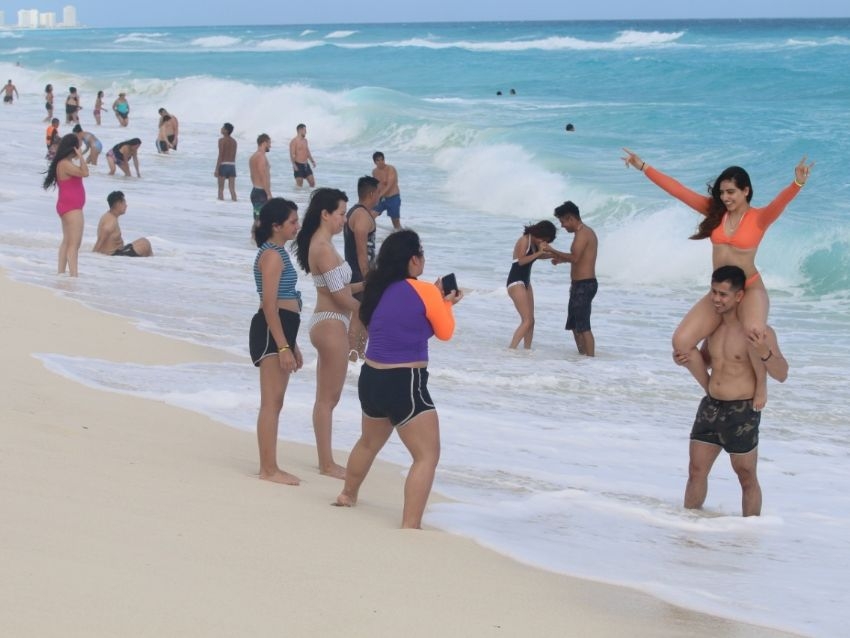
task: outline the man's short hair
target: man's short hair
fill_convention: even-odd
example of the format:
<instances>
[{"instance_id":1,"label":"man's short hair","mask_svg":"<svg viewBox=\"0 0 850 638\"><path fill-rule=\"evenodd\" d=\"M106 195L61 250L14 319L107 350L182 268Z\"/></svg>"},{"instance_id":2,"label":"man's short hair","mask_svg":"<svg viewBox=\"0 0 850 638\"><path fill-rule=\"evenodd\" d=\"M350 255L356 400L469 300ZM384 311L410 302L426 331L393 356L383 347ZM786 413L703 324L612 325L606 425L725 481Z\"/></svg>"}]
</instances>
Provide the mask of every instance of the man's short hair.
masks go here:
<instances>
[{"instance_id":1,"label":"man's short hair","mask_svg":"<svg viewBox=\"0 0 850 638\"><path fill-rule=\"evenodd\" d=\"M746 274L740 267L732 265L718 267L712 274L712 283L720 284L728 281L732 290L736 291L744 288L746 281Z\"/></svg>"},{"instance_id":2,"label":"man's short hair","mask_svg":"<svg viewBox=\"0 0 850 638\"><path fill-rule=\"evenodd\" d=\"M379 188L380 181L375 178L368 175L364 175L358 179L357 188L358 196L361 200Z\"/></svg>"},{"instance_id":3,"label":"man's short hair","mask_svg":"<svg viewBox=\"0 0 850 638\"><path fill-rule=\"evenodd\" d=\"M158 109L158 114L162 115L166 110L166 109L162 107Z\"/></svg>"},{"instance_id":4,"label":"man's short hair","mask_svg":"<svg viewBox=\"0 0 850 638\"><path fill-rule=\"evenodd\" d=\"M258 146L266 142L270 142L270 136L267 134L263 133L258 136L257 140L257 144Z\"/></svg>"},{"instance_id":5,"label":"man's short hair","mask_svg":"<svg viewBox=\"0 0 850 638\"><path fill-rule=\"evenodd\" d=\"M82 126L80 124L76 124L73 128L72 130L74 133L78 133L83 132Z\"/></svg>"},{"instance_id":6,"label":"man's short hair","mask_svg":"<svg viewBox=\"0 0 850 638\"><path fill-rule=\"evenodd\" d=\"M306 124L302 123L299 123L296 128L296 131L298 131L302 129L306 129Z\"/></svg>"},{"instance_id":7,"label":"man's short hair","mask_svg":"<svg viewBox=\"0 0 850 638\"><path fill-rule=\"evenodd\" d=\"M554 210L554 216L559 219L571 215L580 220L581 219L579 209L572 201L566 201Z\"/></svg>"},{"instance_id":8,"label":"man's short hair","mask_svg":"<svg viewBox=\"0 0 850 638\"><path fill-rule=\"evenodd\" d=\"M377 151L372 155L373 162L375 162L379 159L385 159L385 157L383 153L379 151Z\"/></svg>"},{"instance_id":9,"label":"man's short hair","mask_svg":"<svg viewBox=\"0 0 850 638\"><path fill-rule=\"evenodd\" d=\"M228 122L224 123L223 127L227 132L228 134L232 134L234 128L232 124Z\"/></svg>"},{"instance_id":10,"label":"man's short hair","mask_svg":"<svg viewBox=\"0 0 850 638\"><path fill-rule=\"evenodd\" d=\"M112 191L107 197L107 202L111 210L118 202L125 201L125 194L121 191Z\"/></svg>"}]
</instances>

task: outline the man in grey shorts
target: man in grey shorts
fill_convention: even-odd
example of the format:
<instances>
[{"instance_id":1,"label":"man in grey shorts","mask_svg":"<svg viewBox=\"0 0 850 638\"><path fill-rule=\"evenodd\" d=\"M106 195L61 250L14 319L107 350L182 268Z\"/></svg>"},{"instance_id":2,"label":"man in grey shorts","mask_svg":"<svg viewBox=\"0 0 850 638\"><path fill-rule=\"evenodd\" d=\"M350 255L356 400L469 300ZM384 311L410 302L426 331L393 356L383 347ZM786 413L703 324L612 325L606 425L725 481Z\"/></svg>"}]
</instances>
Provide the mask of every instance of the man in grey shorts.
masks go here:
<instances>
[{"instance_id":1,"label":"man in grey shorts","mask_svg":"<svg viewBox=\"0 0 850 638\"><path fill-rule=\"evenodd\" d=\"M742 489L742 512L744 516L760 515L762 495L757 476L758 434L761 413L753 409L752 400L756 385L756 373L748 354L750 346L756 349L768 375L782 383L787 377L788 365L779 348L775 332L769 327L759 337L748 337L737 315L737 309L744 295L745 272L737 266L723 266L713 272L710 295L715 310L721 319L720 325L703 343L701 351L706 370L710 371L707 394L700 403L690 437L689 458L689 474L684 497L684 508L700 509L706 499L709 473L721 450L727 451ZM674 353L674 359L680 366L688 363L688 355Z\"/></svg>"}]
</instances>

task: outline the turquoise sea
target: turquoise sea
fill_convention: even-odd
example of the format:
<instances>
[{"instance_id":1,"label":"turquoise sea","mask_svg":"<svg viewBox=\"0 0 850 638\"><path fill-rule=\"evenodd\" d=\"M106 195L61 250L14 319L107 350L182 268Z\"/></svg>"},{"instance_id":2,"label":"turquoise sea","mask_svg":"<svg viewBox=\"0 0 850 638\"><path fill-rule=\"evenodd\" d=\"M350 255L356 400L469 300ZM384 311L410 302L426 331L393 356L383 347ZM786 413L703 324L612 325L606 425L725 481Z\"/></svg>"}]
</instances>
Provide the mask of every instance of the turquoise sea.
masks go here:
<instances>
[{"instance_id":1,"label":"turquoise sea","mask_svg":"<svg viewBox=\"0 0 850 638\"><path fill-rule=\"evenodd\" d=\"M371 171L371 153L381 149L400 174L403 222L421 233L428 254L426 278L454 271L466 293L453 342L431 344L432 392L440 411L444 449L436 489L458 501L431 506L425 523L474 538L491 548L547 569L635 587L687 607L816 636L843 636L850 555L850 405L845 381L850 375L850 178L845 155L850 146L850 20L809 20L469 23L0 31L0 76L16 83L22 99L0 111L5 151L0 160L0 265L11 277L46 287L95 307L135 319L142 328L246 356L244 364L150 367L38 353L51 369L87 384L188 406L238 428L253 429L258 399L257 374L246 355L247 325L254 308L247 160L261 131L271 135L272 190L305 205L309 194L292 184L285 150L298 122L306 122L319 185L339 187L356 197L356 177ZM764 205L793 178L793 166L805 155L816 163L810 182L769 231L756 259L771 296L771 318L792 368L787 384L772 384L762 424L759 468L765 502L761 519L740 519L740 490L724 456L717 461L704 514L682 510L689 432L700 394L695 383L670 361L669 338L680 317L707 288L711 269L709 244L689 241L698 217L619 161L623 145L698 191L731 163L746 167L754 182L754 205ZM569 282L568 269L537 263L532 276L538 309L534 350L516 353L506 348L518 318L503 288L513 246L525 223L547 218L566 198L575 201L600 238L599 293L594 304L595 360L580 358L563 326ZM43 87L52 82L59 106L73 84L82 95L82 124L109 146L134 135L142 138L141 180L108 177L102 164L87 181L86 228L78 282L55 277L55 252L60 233L53 193L43 190ZM130 209L122 221L125 239L148 235L157 254L152 260L119 261L89 253L108 191L125 191ZM287 439L310 442L315 356L305 336L306 369L290 386L280 432ZM217 202L213 172L219 128L232 121L239 146L237 185L242 202ZM360 431L354 364L335 418L335 446L348 450ZM180 150L166 158L155 154L156 109L163 106L180 118ZM122 131L108 111L97 128L90 113L96 90L105 90L107 105L125 90L132 108L129 129ZM406 451L395 441L384 458L406 464ZM309 310L315 294L306 276L300 283ZM390 231L389 221L379 217L379 239ZM555 245L566 250L571 239L561 233Z\"/></svg>"}]
</instances>

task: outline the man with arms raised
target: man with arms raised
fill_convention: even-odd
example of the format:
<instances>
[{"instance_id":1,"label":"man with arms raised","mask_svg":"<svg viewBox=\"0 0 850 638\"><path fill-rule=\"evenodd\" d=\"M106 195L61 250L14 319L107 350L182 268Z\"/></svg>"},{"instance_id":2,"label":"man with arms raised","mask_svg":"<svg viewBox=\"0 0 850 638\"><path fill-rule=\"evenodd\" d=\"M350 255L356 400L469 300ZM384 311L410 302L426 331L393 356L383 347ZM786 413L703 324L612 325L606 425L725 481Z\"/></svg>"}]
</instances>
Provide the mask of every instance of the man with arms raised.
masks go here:
<instances>
[{"instance_id":1,"label":"man with arms raised","mask_svg":"<svg viewBox=\"0 0 850 638\"><path fill-rule=\"evenodd\" d=\"M268 134L263 133L257 137L257 149L249 160L249 166L252 188L250 199L253 206L253 214L256 225L259 216L259 212L262 207L272 196L270 181L270 167L266 155L271 147L271 140Z\"/></svg>"},{"instance_id":2,"label":"man with arms raised","mask_svg":"<svg viewBox=\"0 0 850 638\"><path fill-rule=\"evenodd\" d=\"M543 246L551 256L553 264L571 263L571 283L568 307L568 316L565 329L573 332L575 342L580 354L588 356L595 356L595 340L591 330L590 320L592 301L596 294L598 286L595 274L595 268L598 246L598 241L595 232L581 221L579 209L573 202L567 201L554 210L554 215L559 221L562 227L574 236L570 251L566 253L554 249L547 245Z\"/></svg>"},{"instance_id":3,"label":"man with arms raised","mask_svg":"<svg viewBox=\"0 0 850 638\"><path fill-rule=\"evenodd\" d=\"M721 317L721 324L704 342L702 348L703 359L710 372L706 396L701 401L691 433L689 472L684 499L684 508L700 509L706 499L708 474L722 449L729 453L732 467L738 477L742 490L742 516L757 516L761 513L762 493L757 477L758 433L761 413L753 409L753 398L756 386L756 374L749 356L750 345L758 354L768 375L782 383L787 378L788 364L780 351L774 330L768 326L764 334L754 337L747 334L737 315L737 309L744 295L745 272L737 266L723 266L713 272L711 286L711 297L715 310ZM673 355L679 365L688 364L688 354Z\"/></svg>"},{"instance_id":4,"label":"man with arms raised","mask_svg":"<svg viewBox=\"0 0 850 638\"><path fill-rule=\"evenodd\" d=\"M302 123L297 125L296 132L296 136L290 141L290 154L296 186L300 188L303 184L305 178L311 188L315 186L315 181L310 163L314 169L316 164L310 152L308 143L306 139L306 125Z\"/></svg>"},{"instance_id":5,"label":"man with arms raised","mask_svg":"<svg viewBox=\"0 0 850 638\"><path fill-rule=\"evenodd\" d=\"M112 256L145 257L153 255L151 244L147 238L140 238L128 244L124 244L118 218L126 213L127 205L123 191L112 191L107 198L109 210L103 214L98 224L97 233L97 240L92 251Z\"/></svg>"}]
</instances>

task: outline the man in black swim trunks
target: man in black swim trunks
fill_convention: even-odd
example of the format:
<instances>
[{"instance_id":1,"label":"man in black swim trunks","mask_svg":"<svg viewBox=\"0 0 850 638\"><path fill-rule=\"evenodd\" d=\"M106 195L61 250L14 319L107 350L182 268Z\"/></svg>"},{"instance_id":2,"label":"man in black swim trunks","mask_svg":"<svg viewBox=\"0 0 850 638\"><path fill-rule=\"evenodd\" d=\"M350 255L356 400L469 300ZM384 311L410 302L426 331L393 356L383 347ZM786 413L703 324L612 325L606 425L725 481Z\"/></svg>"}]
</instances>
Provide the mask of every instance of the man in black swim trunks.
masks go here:
<instances>
[{"instance_id":1,"label":"man in black swim trunks","mask_svg":"<svg viewBox=\"0 0 850 638\"><path fill-rule=\"evenodd\" d=\"M271 147L271 137L264 133L257 137L257 149L249 160L249 169L252 186L250 197L253 208L254 224L258 221L260 208L272 197L270 178L270 167L267 155Z\"/></svg>"},{"instance_id":2,"label":"man in black swim trunks","mask_svg":"<svg viewBox=\"0 0 850 638\"><path fill-rule=\"evenodd\" d=\"M763 495L757 477L758 433L761 413L753 409L752 400L756 386L756 374L748 353L751 346L759 354L768 375L782 383L787 377L788 365L779 348L775 332L769 326L764 334L757 337L748 336L737 315L737 309L744 295L745 273L738 266L723 266L713 272L710 295L715 310L721 317L720 326L704 341L701 351L706 367L710 372L707 394L700 403L691 433L689 473L684 499L684 508L700 509L706 499L709 473L721 450L729 453L732 467L738 477L742 490L742 512L744 516L760 515ZM674 354L674 360L680 365L688 364L688 354Z\"/></svg>"},{"instance_id":3,"label":"man in black swim trunks","mask_svg":"<svg viewBox=\"0 0 850 638\"><path fill-rule=\"evenodd\" d=\"M592 301L596 294L598 286L595 274L595 267L598 249L598 240L594 231L581 220L579 209L573 202L567 201L555 209L554 214L562 227L575 236L569 252L562 252L550 247L544 242L542 246L555 265L565 263L571 263L571 282L566 330L571 330L579 353L586 356L595 356L595 340L591 329L590 318Z\"/></svg>"},{"instance_id":4,"label":"man in black swim trunks","mask_svg":"<svg viewBox=\"0 0 850 638\"><path fill-rule=\"evenodd\" d=\"M96 242L92 251L112 256L144 257L153 255L152 248L149 240L143 237L126 244L123 240L119 223L119 217L126 213L127 205L123 191L113 191L107 197L107 202L110 210L103 214L98 224Z\"/></svg>"}]
</instances>

